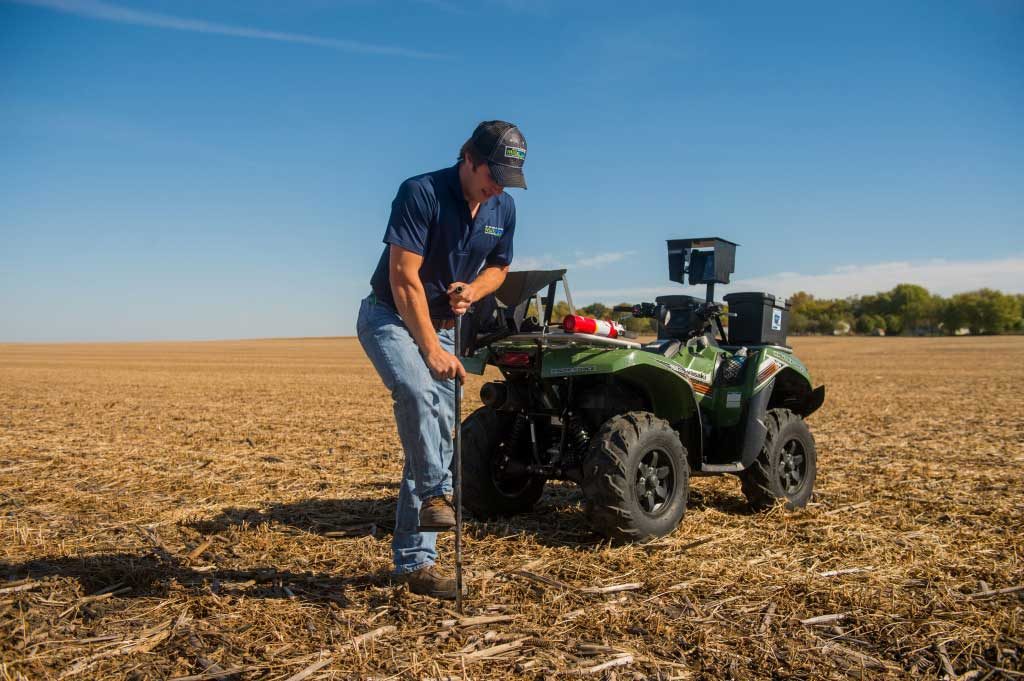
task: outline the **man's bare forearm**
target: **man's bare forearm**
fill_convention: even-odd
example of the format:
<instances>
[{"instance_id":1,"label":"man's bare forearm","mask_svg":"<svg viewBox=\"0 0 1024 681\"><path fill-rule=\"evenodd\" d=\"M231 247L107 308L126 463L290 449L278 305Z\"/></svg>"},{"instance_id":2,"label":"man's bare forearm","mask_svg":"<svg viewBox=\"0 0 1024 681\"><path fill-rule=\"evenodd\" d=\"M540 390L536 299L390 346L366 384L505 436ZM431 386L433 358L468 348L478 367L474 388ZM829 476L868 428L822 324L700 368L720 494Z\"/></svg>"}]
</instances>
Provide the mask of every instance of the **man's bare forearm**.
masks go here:
<instances>
[{"instance_id":1,"label":"man's bare forearm","mask_svg":"<svg viewBox=\"0 0 1024 681\"><path fill-rule=\"evenodd\" d=\"M490 266L483 269L474 280L472 283L474 290L474 298L478 300L492 293L498 289L504 281L509 270L509 266Z\"/></svg>"},{"instance_id":2,"label":"man's bare forearm","mask_svg":"<svg viewBox=\"0 0 1024 681\"><path fill-rule=\"evenodd\" d=\"M405 273L399 277L392 277L391 286L396 308L399 314L412 335L421 352L426 355L439 349L440 345L437 335L431 323L429 309L424 288L417 272L415 273Z\"/></svg>"}]
</instances>

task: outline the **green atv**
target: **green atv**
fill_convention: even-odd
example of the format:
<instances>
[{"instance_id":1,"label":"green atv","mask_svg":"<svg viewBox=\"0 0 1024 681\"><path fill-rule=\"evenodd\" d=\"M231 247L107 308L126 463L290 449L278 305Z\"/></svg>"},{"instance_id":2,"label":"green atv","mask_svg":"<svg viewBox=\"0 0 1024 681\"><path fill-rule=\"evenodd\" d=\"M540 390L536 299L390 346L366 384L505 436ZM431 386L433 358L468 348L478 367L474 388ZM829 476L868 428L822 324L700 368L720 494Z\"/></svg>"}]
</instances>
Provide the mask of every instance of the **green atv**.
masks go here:
<instances>
[{"instance_id":1,"label":"green atv","mask_svg":"<svg viewBox=\"0 0 1024 681\"><path fill-rule=\"evenodd\" d=\"M743 492L751 506L761 510L783 499L788 509L803 507L810 499L816 474L816 445L804 419L824 403L824 386L813 388L807 369L786 344L789 303L764 293L735 293L724 296L730 312L713 300L715 283L727 283L734 268L736 244L719 238L668 240L670 280L708 285L705 298L671 294L627 308L631 316L657 319L658 339L645 345L631 339L568 332L551 319L557 284L561 281L569 309L575 314L564 270L511 272L492 300L481 302L463 329L463 363L470 372L482 374L486 365L496 365L505 380L486 383L480 391L484 405L462 423L463 503L476 517L489 518L529 511L540 498L547 480L570 480L582 486L587 516L594 529L616 542L646 540L672 532L685 514L691 475L735 474L741 478Z\"/></svg>"}]
</instances>

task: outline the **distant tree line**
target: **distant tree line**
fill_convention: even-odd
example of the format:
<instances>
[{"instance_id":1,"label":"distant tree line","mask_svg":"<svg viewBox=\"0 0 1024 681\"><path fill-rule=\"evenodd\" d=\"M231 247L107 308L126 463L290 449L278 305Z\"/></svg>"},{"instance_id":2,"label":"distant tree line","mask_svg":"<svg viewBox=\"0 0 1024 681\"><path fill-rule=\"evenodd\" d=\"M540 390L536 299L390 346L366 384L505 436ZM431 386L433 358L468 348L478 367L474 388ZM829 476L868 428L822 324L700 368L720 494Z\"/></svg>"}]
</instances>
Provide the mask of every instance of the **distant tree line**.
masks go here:
<instances>
[{"instance_id":1,"label":"distant tree line","mask_svg":"<svg viewBox=\"0 0 1024 681\"><path fill-rule=\"evenodd\" d=\"M629 317L629 313L612 311L614 306L608 306L601 303L594 303L578 308L576 312L578 315L605 320L610 319L621 322L627 330L642 335L657 333L657 321L653 319ZM556 301L551 319L553 323L559 323L569 312L569 307L566 301ZM617 305L632 305L633 303L622 302Z\"/></svg>"},{"instance_id":2,"label":"distant tree line","mask_svg":"<svg viewBox=\"0 0 1024 681\"><path fill-rule=\"evenodd\" d=\"M948 298L931 293L924 287L911 284L900 284L889 291L871 295L834 299L816 298L807 292L798 292L790 298L790 334L828 334L848 332L863 334L908 335L951 335L965 331L974 334L997 334L1024 330L1024 295L1008 294L988 288L954 295Z\"/></svg>"},{"instance_id":3,"label":"distant tree line","mask_svg":"<svg viewBox=\"0 0 1024 681\"><path fill-rule=\"evenodd\" d=\"M1024 331L1024 295L1005 293L987 288L946 297L931 293L924 287L912 284L899 284L890 291L838 299L816 298L811 294L801 291L790 297L790 334L814 334L853 333L871 335L950 335L966 332L973 334L995 334ZM640 334L657 333L657 321L652 319L624 319L626 313L613 312L611 307L598 302L577 309L577 314L600 319L621 320L627 330ZM552 321L557 323L570 312L567 303L559 300L553 310Z\"/></svg>"}]
</instances>

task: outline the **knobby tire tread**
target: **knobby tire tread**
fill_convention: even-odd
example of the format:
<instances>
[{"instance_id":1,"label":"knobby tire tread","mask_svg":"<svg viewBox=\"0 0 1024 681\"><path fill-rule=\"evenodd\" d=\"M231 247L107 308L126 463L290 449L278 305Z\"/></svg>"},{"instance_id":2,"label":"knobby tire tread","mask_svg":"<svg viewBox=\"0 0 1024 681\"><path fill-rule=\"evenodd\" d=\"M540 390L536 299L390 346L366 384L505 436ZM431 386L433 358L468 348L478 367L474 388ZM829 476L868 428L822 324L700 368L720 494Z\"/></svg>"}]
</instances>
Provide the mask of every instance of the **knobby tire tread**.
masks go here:
<instances>
[{"instance_id":1,"label":"knobby tire tread","mask_svg":"<svg viewBox=\"0 0 1024 681\"><path fill-rule=\"evenodd\" d=\"M513 515L530 511L542 496L545 483L544 478L537 478L529 483L518 496L510 497L496 489L491 478L490 466L502 432L501 419L496 411L488 407L481 407L469 416L462 424L463 464L462 486L463 490L463 503L477 518L486 519Z\"/></svg>"},{"instance_id":2,"label":"knobby tire tread","mask_svg":"<svg viewBox=\"0 0 1024 681\"><path fill-rule=\"evenodd\" d=\"M612 418L605 422L594 441L585 465L582 487L586 514L593 528L613 540L621 543L642 541L651 537L637 526L628 498L633 475L626 468L632 447L636 445L644 432L661 430L678 441L678 436L668 423L648 412L630 412ZM682 451L682 470L678 471L676 485L683 485L682 494L688 496L689 473L685 448L680 444Z\"/></svg>"},{"instance_id":3,"label":"knobby tire tread","mask_svg":"<svg viewBox=\"0 0 1024 681\"><path fill-rule=\"evenodd\" d=\"M764 444L754 463L741 473L741 489L749 504L755 510L765 510L772 507L778 499L787 499L784 495L778 495L772 488L773 475L771 457L777 441L789 425L796 425L806 433L811 448L804 455L816 458L813 437L803 421L802 417L788 409L776 408L768 411L766 415L767 431ZM786 505L791 508L797 507L791 502ZM805 506L805 502L797 506Z\"/></svg>"}]
</instances>

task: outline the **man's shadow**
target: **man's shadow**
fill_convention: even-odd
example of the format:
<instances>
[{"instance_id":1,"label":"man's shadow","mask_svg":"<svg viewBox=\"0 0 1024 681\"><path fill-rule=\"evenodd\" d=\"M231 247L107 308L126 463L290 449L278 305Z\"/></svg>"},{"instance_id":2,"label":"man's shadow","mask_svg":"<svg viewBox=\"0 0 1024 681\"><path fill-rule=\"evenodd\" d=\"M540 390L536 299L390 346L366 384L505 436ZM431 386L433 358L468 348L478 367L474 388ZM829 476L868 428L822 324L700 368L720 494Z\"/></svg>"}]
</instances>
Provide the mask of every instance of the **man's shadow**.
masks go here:
<instances>
[{"instance_id":1,"label":"man's shadow","mask_svg":"<svg viewBox=\"0 0 1024 681\"><path fill-rule=\"evenodd\" d=\"M389 570L360 574L350 574L278 569L271 564L260 564L242 568L209 567L210 555L225 544L214 537L230 527L273 522L302 531L319 533L344 541L382 533L377 528L390 526L394 513L394 498L379 500L343 499L329 500L311 499L296 503L274 504L266 508L228 508L213 518L182 523L214 541L205 558L190 559L186 551L172 551L158 541L149 549L84 556L45 556L18 563L0 561L0 581L62 577L75 579L87 595L116 586L119 597L166 597L174 586L198 594L229 595L271 599L285 598L319 602L333 602L345 608L351 601L345 592L390 586L392 582ZM90 608L83 606L83 613L88 614Z\"/></svg>"},{"instance_id":2,"label":"man's shadow","mask_svg":"<svg viewBox=\"0 0 1024 681\"><path fill-rule=\"evenodd\" d=\"M0 580L9 581L24 579L36 580L52 577L70 578L78 582L83 593L90 594L112 590L121 598L155 597L166 598L174 586L198 595L233 596L267 599L299 599L315 602L333 602L344 608L351 602L345 592L389 585L391 580L386 572L349 576L307 571L279 570L269 565L235 569L228 568L204 569L191 566L185 559L157 551L136 553L124 552L79 557L49 556L18 563L0 561ZM83 612L88 613L83 603Z\"/></svg>"},{"instance_id":3,"label":"man's shadow","mask_svg":"<svg viewBox=\"0 0 1024 681\"><path fill-rule=\"evenodd\" d=\"M378 536L389 533L393 524L398 497L389 494L386 498L368 499L338 499L308 498L296 502L276 503L257 508L232 507L223 510L213 518L196 520L183 524L206 535L221 533L232 527L266 524L283 526L303 532L336 537L370 535ZM390 487L390 485L373 485L377 489Z\"/></svg>"}]
</instances>

